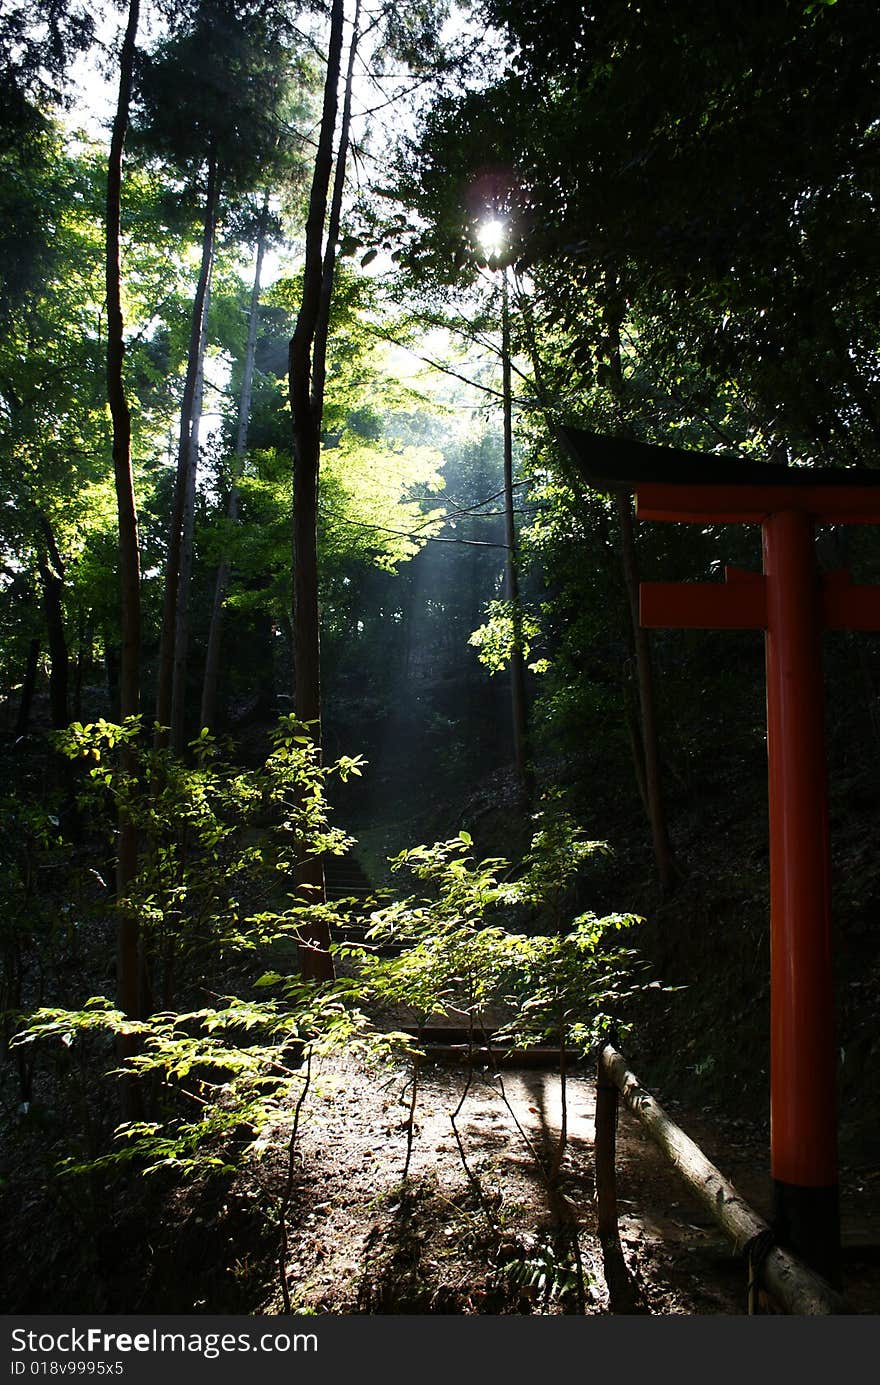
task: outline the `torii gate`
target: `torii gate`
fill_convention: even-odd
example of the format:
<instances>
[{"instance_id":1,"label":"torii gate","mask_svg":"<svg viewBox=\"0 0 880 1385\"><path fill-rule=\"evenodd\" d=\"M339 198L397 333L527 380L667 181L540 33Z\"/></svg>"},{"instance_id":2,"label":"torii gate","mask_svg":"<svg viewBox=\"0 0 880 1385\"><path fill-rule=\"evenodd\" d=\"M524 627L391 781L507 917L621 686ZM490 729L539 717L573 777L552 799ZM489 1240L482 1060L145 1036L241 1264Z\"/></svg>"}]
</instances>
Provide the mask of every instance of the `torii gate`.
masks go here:
<instances>
[{"instance_id":1,"label":"torii gate","mask_svg":"<svg viewBox=\"0 0 880 1385\"><path fill-rule=\"evenodd\" d=\"M815 524L880 524L880 471L811 469L754 463L612 439L565 427L561 434L579 470L596 490L635 492L639 519L704 523L761 523L763 536L763 574L727 568L724 583L642 583L639 619L644 627L756 628L765 630L770 856L771 1024L771 1169L776 1237L834 1284L839 1280L840 1239L838 1199L836 1073L823 682L821 659L821 629L880 630L880 587L854 586L847 572L819 574L814 551Z\"/></svg>"}]
</instances>

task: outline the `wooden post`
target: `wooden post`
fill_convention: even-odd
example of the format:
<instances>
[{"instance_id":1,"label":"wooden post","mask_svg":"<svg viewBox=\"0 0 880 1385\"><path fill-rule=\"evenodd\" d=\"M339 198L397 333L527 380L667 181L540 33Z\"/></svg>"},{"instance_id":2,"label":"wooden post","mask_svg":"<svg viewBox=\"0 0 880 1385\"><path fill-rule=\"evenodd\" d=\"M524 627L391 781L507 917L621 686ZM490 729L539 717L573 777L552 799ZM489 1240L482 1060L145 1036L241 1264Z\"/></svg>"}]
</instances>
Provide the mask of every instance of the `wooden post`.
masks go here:
<instances>
[{"instance_id":1,"label":"wooden post","mask_svg":"<svg viewBox=\"0 0 880 1385\"><path fill-rule=\"evenodd\" d=\"M599 1066L606 1079L615 1084L628 1108L644 1126L648 1134L666 1155L692 1192L733 1243L736 1252L741 1254L755 1237L769 1230L767 1223L759 1217L691 1139L679 1128L627 1067L625 1058L607 1043L600 1052ZM770 1295L787 1313L799 1315L820 1315L846 1312L843 1300L825 1280L780 1246L772 1246L758 1269L760 1281Z\"/></svg>"},{"instance_id":2,"label":"wooden post","mask_svg":"<svg viewBox=\"0 0 880 1385\"><path fill-rule=\"evenodd\" d=\"M633 1315L647 1312L639 1291L627 1267L619 1234L616 1182L616 1136L619 1098L617 1086L606 1072L600 1053L597 1063L594 1151L597 1222L610 1310L614 1314Z\"/></svg>"},{"instance_id":3,"label":"wooden post","mask_svg":"<svg viewBox=\"0 0 880 1385\"><path fill-rule=\"evenodd\" d=\"M595 1186L599 1237L603 1247L609 1242L617 1243L619 1238L618 1227L618 1211L616 1191L616 1134L618 1107L618 1088L607 1074L601 1054L597 1063L594 1148L595 1168Z\"/></svg>"}]
</instances>

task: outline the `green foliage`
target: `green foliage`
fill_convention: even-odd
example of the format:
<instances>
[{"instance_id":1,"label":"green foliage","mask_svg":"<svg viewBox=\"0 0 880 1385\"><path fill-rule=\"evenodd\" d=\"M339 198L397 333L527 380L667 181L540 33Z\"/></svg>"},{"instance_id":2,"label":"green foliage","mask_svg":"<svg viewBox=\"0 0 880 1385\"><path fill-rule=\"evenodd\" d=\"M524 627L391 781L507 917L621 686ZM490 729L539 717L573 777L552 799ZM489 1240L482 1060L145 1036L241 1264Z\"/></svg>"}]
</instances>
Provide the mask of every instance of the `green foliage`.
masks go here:
<instances>
[{"instance_id":1,"label":"green foliage","mask_svg":"<svg viewBox=\"0 0 880 1385\"><path fill-rule=\"evenodd\" d=\"M86 726L76 722L56 737L56 745L69 759L85 761L88 771L79 802L91 821L112 837L119 811L137 827L142 841L141 866L118 905L137 918L148 953L166 976L173 958L207 956L217 948L247 952L282 936L295 940L302 925L308 923L315 906L292 900L279 911L277 903L300 860L314 854L343 854L352 840L330 822L325 786L332 776L344 780L361 772L360 757L343 757L325 766L306 729L292 717L283 717L272 735L272 750L261 768L239 769L221 758L216 740L205 728L189 747L195 762L190 765L168 752L143 748L137 717L120 726L102 719ZM117 752L123 744L135 751L134 766L124 766ZM271 910L254 908L263 898L274 901Z\"/></svg>"},{"instance_id":2,"label":"green foliage","mask_svg":"<svg viewBox=\"0 0 880 1385\"><path fill-rule=\"evenodd\" d=\"M559 911L561 893L586 860L605 844L587 841L563 813L538 828L519 880L504 880L509 863L495 857L476 862L469 853L473 841L466 831L447 841L404 851L394 862L430 887L430 898L401 900L373 913L367 941L405 944L400 956L386 958L355 949L365 999L412 1008L424 1023L433 1015L452 1014L479 1028L496 1009L505 1015L498 1036L525 1047L548 1039L588 1051L612 1025L620 1034L626 1005L640 987L634 978L635 952L611 939L639 922L634 915L585 913L571 920ZM532 932L491 922L492 916L519 906L534 911L549 906L556 914L553 932Z\"/></svg>"},{"instance_id":3,"label":"green foliage","mask_svg":"<svg viewBox=\"0 0 880 1385\"><path fill-rule=\"evenodd\" d=\"M165 157L191 179L197 179L209 159L218 165L220 180L228 192L243 192L272 180L290 160L291 138L285 120L293 115L294 89L304 76L292 45L293 35L280 5L231 4L226 0L201 0L181 10L172 33L143 59L138 91L139 116L134 129L135 138L151 151Z\"/></svg>"},{"instance_id":4,"label":"green foliage","mask_svg":"<svg viewBox=\"0 0 880 1385\"><path fill-rule=\"evenodd\" d=\"M505 1279L525 1292L526 1296L537 1299L546 1312L552 1304L575 1301L579 1286L579 1266L568 1245L561 1249L557 1242L562 1238L545 1233L539 1237L531 1238L531 1243L524 1247L521 1254L501 1267Z\"/></svg>"},{"instance_id":5,"label":"green foliage","mask_svg":"<svg viewBox=\"0 0 880 1385\"><path fill-rule=\"evenodd\" d=\"M229 967L235 957L275 955L290 962L300 931L319 916L340 923L339 911L291 896L290 883L296 861L308 854L345 851L351 840L329 822L326 781L360 773L361 760L350 756L324 766L305 727L285 716L273 733L271 751L260 768L245 770L225 762L213 737L204 729L190 747L191 765L143 747L138 718L119 725L103 719L87 725L76 722L55 738L61 753L86 768L78 806L93 828L112 837L120 809L140 831L141 867L115 906L138 920L148 991L162 994L163 1008L135 1020L99 995L79 1007L48 1005L37 1008L19 1028L15 1048L52 1054L63 1065L105 1064L114 1041L125 1058L106 1075L136 1083L150 1108L149 1119L122 1123L110 1151L95 1151L88 1143L63 1166L68 1172L105 1171L132 1161L142 1170L174 1169L182 1173L231 1167L230 1161L261 1152L270 1126L275 1138L290 1120L303 1085L303 1055L361 1051L383 1060L398 1042L397 1036L374 1034L344 981L322 987L264 969L255 983L255 998L227 996L209 1005L180 1010L174 1006L174 990ZM51 822L30 813L31 833L43 848L60 846ZM281 983L281 998L265 1000L265 987ZM15 882L5 882L10 906L16 893ZM21 838L25 817L20 812L14 826Z\"/></svg>"},{"instance_id":6,"label":"green foliage","mask_svg":"<svg viewBox=\"0 0 880 1385\"><path fill-rule=\"evenodd\" d=\"M375 572L397 573L439 530L444 512L437 499L445 485L443 435L432 427L436 410L429 400L400 378L400 371L375 326L379 309L375 287L364 277L343 270L337 273L331 315L318 524L323 639L329 660L350 644L363 608L363 594ZM255 401L249 454L239 482L241 523L231 526L217 509L198 541L208 562L227 552L235 571L226 602L231 610L248 614L265 612L281 627L289 617L291 470L289 447L290 422L284 380L288 346L302 289L301 275L279 278L266 294L258 341Z\"/></svg>"},{"instance_id":7,"label":"green foliage","mask_svg":"<svg viewBox=\"0 0 880 1385\"><path fill-rule=\"evenodd\" d=\"M326 573L350 565L357 559L394 572L400 563L414 556L439 528L445 511L435 505L425 506L427 498L442 488L441 457L435 447L408 443L390 436L367 443L350 432L337 446L324 450L323 459L321 514L322 564Z\"/></svg>"},{"instance_id":8,"label":"green foliage","mask_svg":"<svg viewBox=\"0 0 880 1385\"><path fill-rule=\"evenodd\" d=\"M78 493L96 477L96 462L106 439L106 410L101 387L102 350L100 328L104 292L102 231L100 221L100 164L94 146L70 158L62 148L59 130L44 136L44 159L39 180L21 186L33 173L21 167L18 153L4 154L6 181L19 184L19 194L42 203L42 214L52 225L52 248L42 277L32 284L0 337L0 439L3 449L3 483L6 496L15 500L16 514L4 513L3 532L4 548L31 536L34 511L41 508L52 519L66 507L70 528L89 519ZM0 208L0 212L16 214L14 208Z\"/></svg>"},{"instance_id":9,"label":"green foliage","mask_svg":"<svg viewBox=\"0 0 880 1385\"><path fill-rule=\"evenodd\" d=\"M291 1130L314 1057L342 1051L383 1062L414 1050L406 1035L381 1031L368 1016L371 1006L403 1005L425 1019L438 1012L464 1016L477 1027L489 1011L504 1010L503 1036L526 1046L551 1036L586 1051L622 1014L635 989L634 953L612 937L637 921L628 915L570 917L567 891L601 843L588 840L559 805L551 802L537 819L531 849L514 880L502 859L473 860L470 834L401 852L394 865L412 871L424 895L397 900L372 912L366 947L340 949L356 963L353 974L321 986L286 969L290 945L317 916L338 926L339 910L282 895L297 853L346 850L350 839L329 824L325 793L327 778L360 773L360 760L349 757L323 767L306 730L291 718L282 718L264 766L245 771L225 763L207 730L191 744L192 765L141 747L139 722L75 724L56 737L63 754L87 767L80 805L96 828L103 816L108 834L121 807L142 834L142 866L117 906L138 918L145 960L167 991L163 1008L134 1019L99 995L77 1006L42 1005L22 1021L13 1045L21 1052L52 1053L62 1069L106 1062L115 1045L119 1056L106 1075L136 1083L151 1109L144 1118L119 1124L111 1149L93 1149L88 1143L63 1164L68 1173L107 1171L131 1163L143 1171L172 1170L180 1174L230 1169ZM238 955L262 963L250 995L212 997L212 1003L179 1010L172 1001L170 978L176 961L186 986L210 964L212 973ZM55 822L31 815L30 834L40 849L58 848ZM388 938L407 945L397 957L378 957L371 948Z\"/></svg>"},{"instance_id":10,"label":"green foliage","mask_svg":"<svg viewBox=\"0 0 880 1385\"><path fill-rule=\"evenodd\" d=\"M547 905L553 912L556 927L561 922L561 910L565 892L588 861L597 854L611 854L607 842L587 839L563 805L561 795L550 793L545 798L547 806L533 817L536 827L515 888L515 902L537 908Z\"/></svg>"},{"instance_id":11,"label":"green foliage","mask_svg":"<svg viewBox=\"0 0 880 1385\"><path fill-rule=\"evenodd\" d=\"M83 135L74 139L46 121L35 150L30 140L1 152L0 241L10 244L11 256L0 292L0 486L4 502L0 519L0 578L6 595L0 625L0 688L4 693L20 676L28 641L39 637L45 648L39 564L49 528L58 554L52 570L61 583L60 598L68 653L87 668L94 651L118 639L117 521L104 376L106 351L104 237L106 150ZM182 307L191 272L185 260L186 238L162 212L162 186L154 174L127 167L123 241L127 387L132 412L133 452L139 508L148 516L156 482L155 461L166 445L168 423L177 405L177 372L185 352ZM142 528L147 612L154 566L148 521ZM35 263L12 249L18 235L28 236ZM39 219L40 235L28 235L31 219Z\"/></svg>"},{"instance_id":12,"label":"green foliage","mask_svg":"<svg viewBox=\"0 0 880 1385\"><path fill-rule=\"evenodd\" d=\"M144 1174L169 1169L182 1176L211 1171L231 1172L244 1158L263 1155L271 1139L279 1142L290 1128L305 1081L304 1050L316 1057L342 1051L383 1059L394 1050L394 1036L375 1035L362 1015L348 1003L345 987L329 985L322 988L291 983L282 1002L255 1002L227 996L220 1005L183 1013L159 1013L144 1021L131 1021L101 997L90 998L79 1011L46 1007L37 1012L16 1038L15 1045L59 1044L69 1053L95 1035L137 1039L139 1048L109 1075L151 1083L159 1118L124 1122L117 1126L111 1150L85 1162L74 1157L64 1161L58 1171L69 1175L111 1170L132 1163Z\"/></svg>"},{"instance_id":13,"label":"green foliage","mask_svg":"<svg viewBox=\"0 0 880 1385\"><path fill-rule=\"evenodd\" d=\"M487 621L470 635L468 643L478 649L480 661L493 674L503 671L509 665L515 647L517 622L510 602L505 600L494 600L489 603L486 609ZM544 657L530 661L533 642L541 635L541 626L532 613L520 611L519 616L519 632L523 657L531 671L538 673L546 672L550 663Z\"/></svg>"}]
</instances>

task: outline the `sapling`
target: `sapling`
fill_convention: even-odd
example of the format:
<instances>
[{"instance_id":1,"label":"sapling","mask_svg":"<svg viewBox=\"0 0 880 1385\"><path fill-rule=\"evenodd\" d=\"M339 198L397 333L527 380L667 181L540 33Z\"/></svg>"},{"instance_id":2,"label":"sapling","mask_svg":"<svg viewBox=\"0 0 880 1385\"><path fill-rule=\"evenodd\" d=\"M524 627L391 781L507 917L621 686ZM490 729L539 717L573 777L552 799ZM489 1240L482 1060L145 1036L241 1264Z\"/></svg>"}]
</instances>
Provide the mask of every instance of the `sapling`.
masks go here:
<instances>
[{"instance_id":1,"label":"sapling","mask_svg":"<svg viewBox=\"0 0 880 1385\"><path fill-rule=\"evenodd\" d=\"M373 943L393 938L404 946L397 957L378 956L365 949L355 949L363 1003L410 1008L423 1024L432 1015L464 1018L469 1032L468 1066L464 1087L450 1121L465 1174L485 1202L466 1154L458 1121L474 1077L474 1029L489 1030L494 1019L496 1039L521 1048L552 1040L559 1044L562 1109L559 1140L549 1166L537 1160L551 1190L558 1182L567 1141L568 1049L587 1055L613 1013L619 1025L627 1002L638 988L636 954L610 938L638 922L633 914L565 916L566 890L586 860L606 844L589 841L563 812L540 815L530 851L517 878L510 879L508 863L498 857L475 861L471 854L472 839L466 830L444 842L409 849L394 860L395 869L408 868L428 890L422 897L405 899L374 913L367 939ZM523 911L548 929L537 933L524 932ZM408 1126L407 1171L409 1167L414 1105ZM495 922L519 916L519 929Z\"/></svg>"},{"instance_id":2,"label":"sapling","mask_svg":"<svg viewBox=\"0 0 880 1385\"><path fill-rule=\"evenodd\" d=\"M303 1106L311 1085L312 1059L312 1046L306 1049L304 1069L304 1078L301 1089L296 1101L288 1144L286 1177L278 1208L279 1240L279 1276L285 1312L290 1316L292 1308L287 1278L288 1239L288 1216L293 1189L295 1174L295 1160L300 1121Z\"/></svg>"},{"instance_id":3,"label":"sapling","mask_svg":"<svg viewBox=\"0 0 880 1385\"><path fill-rule=\"evenodd\" d=\"M294 719L282 718L263 767L250 771L224 762L214 739L205 732L191 745L191 763L143 746L136 718L122 727L103 721L87 726L75 722L58 740L63 752L86 766L81 796L94 829L112 833L120 803L142 837L141 866L114 907L132 913L163 994L164 1008L132 1017L104 996L92 996L79 1006L44 1005L20 1019L13 1045L20 1055L45 1049L84 1065L89 1038L97 1036L107 1057L102 1066L94 1053L87 1059L93 1081L120 1080L152 1097L143 1117L119 1122L111 1143L72 1150L56 1172L93 1179L134 1167L141 1175L167 1172L178 1178L233 1172L244 1160L258 1158L288 1129L288 1183L275 1205L282 1239L286 1234L290 1171L310 1080L312 1056L344 1051L386 1062L398 1038L378 1032L360 1010L350 981L321 986L265 969L266 952L292 948L310 921L310 905L288 896L298 850L344 852L351 838L330 823L325 789L329 776L359 773L360 760L348 757L324 766ZM207 975L251 958L262 964L252 997L214 995ZM184 970L180 987L210 1003L174 1006L174 970ZM319 906L335 926L344 920L326 906ZM120 762L120 747L132 750L126 765Z\"/></svg>"}]
</instances>

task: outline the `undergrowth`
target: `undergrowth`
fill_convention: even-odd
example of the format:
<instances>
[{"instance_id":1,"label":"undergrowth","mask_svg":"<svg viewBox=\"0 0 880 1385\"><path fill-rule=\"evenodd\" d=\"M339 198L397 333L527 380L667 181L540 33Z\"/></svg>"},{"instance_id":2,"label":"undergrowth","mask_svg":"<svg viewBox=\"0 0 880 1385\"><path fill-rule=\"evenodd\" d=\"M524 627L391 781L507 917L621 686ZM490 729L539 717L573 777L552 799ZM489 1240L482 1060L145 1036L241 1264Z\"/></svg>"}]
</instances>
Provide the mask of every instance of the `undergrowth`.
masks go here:
<instances>
[{"instance_id":1,"label":"undergrowth","mask_svg":"<svg viewBox=\"0 0 880 1385\"><path fill-rule=\"evenodd\" d=\"M265 763L253 771L232 765L206 731L191 746L187 763L144 747L138 723L75 725L58 739L59 750L82 768L77 807L96 852L109 850L120 812L137 825L141 867L122 898L104 898L104 940L120 911L138 922L142 1012L126 1015L107 994L88 994L77 1004L47 1003L46 944L53 936L41 881L51 878L55 901L65 897L57 871L69 851L56 816L37 820L5 880L4 986L8 1055L20 1064L20 1121L38 1120L40 1080L64 1081L64 1140L54 1140L53 1181L84 1189L96 1211L131 1174L158 1179L166 1198L180 1184L226 1181L282 1150L281 1173L259 1202L275 1245L284 1307L291 1310L285 1267L291 1201L299 1169L297 1143L320 1061L341 1053L373 1065L405 1065L410 1092L403 1177L406 1188L418 1100L422 1028L439 1015L465 1024L473 1044L553 1045L559 1049L564 1098L568 1057L585 1054L613 1027L620 1034L630 999L648 983L627 935L638 920L630 914L570 914L571 886L591 856L608 848L586 838L557 801L549 800L534 820L531 850L515 869L503 858L476 859L469 833L402 852L393 865L414 878L415 892L368 905L315 903L290 884L304 857L346 852L352 840L329 822L326 781L361 772L357 758L324 766L304 727L283 717ZM496 1277L539 1306L584 1295L576 1236L561 1232L496 1263ZM342 934L360 909L366 942L334 945L342 975L323 983L302 980L297 963L298 946L317 917ZM471 1168L457 1119L472 1080L469 1066L450 1125L484 1229L503 1245L491 1195ZM567 1137L564 1117L557 1149L531 1152L550 1188L557 1182ZM416 1017L415 1034L388 1027L379 1017L403 1012ZM127 1094L118 1119L111 1119L115 1086ZM237 976L236 994L217 984ZM68 936L77 935L77 920L65 919Z\"/></svg>"}]
</instances>

